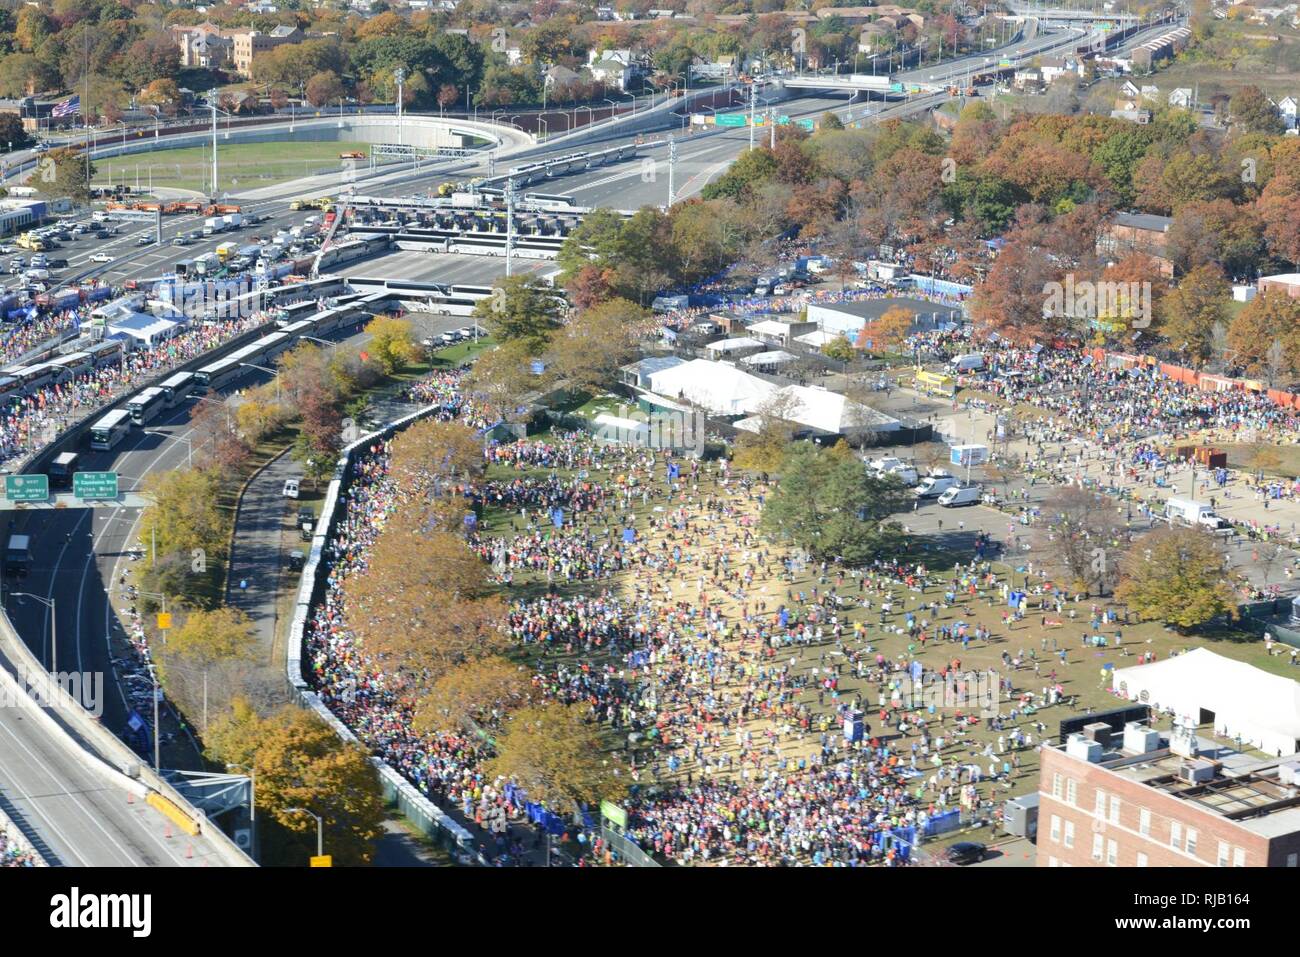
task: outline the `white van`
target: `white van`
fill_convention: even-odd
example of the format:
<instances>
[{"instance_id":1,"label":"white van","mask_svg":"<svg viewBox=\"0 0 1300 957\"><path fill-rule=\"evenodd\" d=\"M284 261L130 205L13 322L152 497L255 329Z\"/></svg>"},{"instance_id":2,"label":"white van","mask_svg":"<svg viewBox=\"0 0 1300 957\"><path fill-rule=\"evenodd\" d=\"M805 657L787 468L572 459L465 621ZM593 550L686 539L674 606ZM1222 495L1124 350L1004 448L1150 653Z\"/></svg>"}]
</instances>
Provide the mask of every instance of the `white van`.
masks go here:
<instances>
[{"instance_id":1,"label":"white van","mask_svg":"<svg viewBox=\"0 0 1300 957\"><path fill-rule=\"evenodd\" d=\"M884 472L905 465L904 461L896 457L889 456L874 459L869 461L868 466L871 470L878 472Z\"/></svg>"},{"instance_id":2,"label":"white van","mask_svg":"<svg viewBox=\"0 0 1300 957\"><path fill-rule=\"evenodd\" d=\"M958 373L982 370L985 366L985 359L983 355L977 353L957 356L951 360L950 367L952 371Z\"/></svg>"},{"instance_id":3,"label":"white van","mask_svg":"<svg viewBox=\"0 0 1300 957\"><path fill-rule=\"evenodd\" d=\"M938 497L938 504L944 507L953 507L977 504L981 501L982 489L979 485L955 486L949 488Z\"/></svg>"},{"instance_id":4,"label":"white van","mask_svg":"<svg viewBox=\"0 0 1300 957\"><path fill-rule=\"evenodd\" d=\"M922 479L915 491L916 498L921 499L938 497L960 483L955 477L948 475L929 475Z\"/></svg>"},{"instance_id":5,"label":"white van","mask_svg":"<svg viewBox=\"0 0 1300 957\"><path fill-rule=\"evenodd\" d=\"M905 464L901 464L885 470L878 473L879 477L884 478L894 478L898 480L906 487L912 487L918 484L919 478L918 471L914 468Z\"/></svg>"}]
</instances>

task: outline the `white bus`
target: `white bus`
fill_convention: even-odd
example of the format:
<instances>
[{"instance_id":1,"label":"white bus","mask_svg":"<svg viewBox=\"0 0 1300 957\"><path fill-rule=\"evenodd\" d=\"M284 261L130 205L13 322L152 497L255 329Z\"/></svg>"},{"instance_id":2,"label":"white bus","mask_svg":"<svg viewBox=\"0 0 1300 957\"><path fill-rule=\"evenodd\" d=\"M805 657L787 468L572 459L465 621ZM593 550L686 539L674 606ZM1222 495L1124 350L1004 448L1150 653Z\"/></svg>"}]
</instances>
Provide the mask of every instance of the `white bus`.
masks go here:
<instances>
[{"instance_id":1,"label":"white bus","mask_svg":"<svg viewBox=\"0 0 1300 957\"><path fill-rule=\"evenodd\" d=\"M128 401L126 406L133 424L139 426L145 425L167 408L167 394L162 388L152 387L144 390Z\"/></svg>"},{"instance_id":2,"label":"white bus","mask_svg":"<svg viewBox=\"0 0 1300 957\"><path fill-rule=\"evenodd\" d=\"M193 372L184 371L176 373L161 383L159 387L165 394L167 398L167 407L172 408L178 405L188 397L195 385L195 376Z\"/></svg>"},{"instance_id":3,"label":"white bus","mask_svg":"<svg viewBox=\"0 0 1300 957\"><path fill-rule=\"evenodd\" d=\"M129 434L131 427L131 420L130 413L125 409L116 409L109 412L92 425L90 432L90 449L106 451L110 450Z\"/></svg>"}]
</instances>

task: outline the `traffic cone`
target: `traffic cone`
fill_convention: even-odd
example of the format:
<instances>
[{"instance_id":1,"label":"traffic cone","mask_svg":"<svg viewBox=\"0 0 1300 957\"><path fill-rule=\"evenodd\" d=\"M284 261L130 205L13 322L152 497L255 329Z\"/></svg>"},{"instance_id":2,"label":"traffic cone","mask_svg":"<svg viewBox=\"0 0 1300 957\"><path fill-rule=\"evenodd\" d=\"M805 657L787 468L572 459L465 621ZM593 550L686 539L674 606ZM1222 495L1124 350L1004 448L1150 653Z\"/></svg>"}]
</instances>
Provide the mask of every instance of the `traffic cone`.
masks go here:
<instances>
[{"instance_id":1,"label":"traffic cone","mask_svg":"<svg viewBox=\"0 0 1300 957\"><path fill-rule=\"evenodd\" d=\"M173 838L172 829L170 822L165 822L165 829L164 836L167 840Z\"/></svg>"},{"instance_id":2,"label":"traffic cone","mask_svg":"<svg viewBox=\"0 0 1300 957\"><path fill-rule=\"evenodd\" d=\"M128 805L134 804L134 797L133 792L129 791L127 793L127 801Z\"/></svg>"},{"instance_id":3,"label":"traffic cone","mask_svg":"<svg viewBox=\"0 0 1300 957\"><path fill-rule=\"evenodd\" d=\"M186 858L189 859L193 859L193 848L192 844L187 845Z\"/></svg>"}]
</instances>

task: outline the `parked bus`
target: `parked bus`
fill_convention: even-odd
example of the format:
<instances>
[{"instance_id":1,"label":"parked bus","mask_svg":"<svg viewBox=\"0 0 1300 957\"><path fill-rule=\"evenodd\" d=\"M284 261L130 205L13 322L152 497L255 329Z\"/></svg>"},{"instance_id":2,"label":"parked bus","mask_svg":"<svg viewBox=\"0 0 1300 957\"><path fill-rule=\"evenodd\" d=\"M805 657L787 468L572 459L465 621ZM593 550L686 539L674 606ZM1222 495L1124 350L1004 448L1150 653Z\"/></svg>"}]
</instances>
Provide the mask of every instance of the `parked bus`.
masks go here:
<instances>
[{"instance_id":1,"label":"parked bus","mask_svg":"<svg viewBox=\"0 0 1300 957\"><path fill-rule=\"evenodd\" d=\"M48 364L40 363L35 365L23 367L13 366L4 370L5 374L21 381L23 391L29 395L34 393L54 379L57 370Z\"/></svg>"},{"instance_id":2,"label":"parked bus","mask_svg":"<svg viewBox=\"0 0 1300 957\"><path fill-rule=\"evenodd\" d=\"M95 344L86 350L91 356L96 368L101 368L121 361L124 353L122 340L106 340Z\"/></svg>"},{"instance_id":3,"label":"parked bus","mask_svg":"<svg viewBox=\"0 0 1300 957\"><path fill-rule=\"evenodd\" d=\"M126 407L130 414L131 422L137 426L144 426L167 408L167 393L159 387L152 387L144 390L128 401Z\"/></svg>"},{"instance_id":4,"label":"parked bus","mask_svg":"<svg viewBox=\"0 0 1300 957\"><path fill-rule=\"evenodd\" d=\"M22 385L21 381L11 376L5 375L0 378L0 408L6 403L19 400L22 395Z\"/></svg>"},{"instance_id":5,"label":"parked bus","mask_svg":"<svg viewBox=\"0 0 1300 957\"><path fill-rule=\"evenodd\" d=\"M168 408L172 408L180 404L189 396L195 385L195 373L186 371L176 373L160 384L159 388L163 390L166 396Z\"/></svg>"},{"instance_id":6,"label":"parked bus","mask_svg":"<svg viewBox=\"0 0 1300 957\"><path fill-rule=\"evenodd\" d=\"M124 438L129 434L131 427L131 416L127 410L118 408L109 412L92 425L90 432L90 447L95 450L107 451L112 449Z\"/></svg>"},{"instance_id":7,"label":"parked bus","mask_svg":"<svg viewBox=\"0 0 1300 957\"><path fill-rule=\"evenodd\" d=\"M74 378L92 371L94 367L94 361L89 352L74 352L51 359L49 364L67 371L67 378Z\"/></svg>"}]
</instances>

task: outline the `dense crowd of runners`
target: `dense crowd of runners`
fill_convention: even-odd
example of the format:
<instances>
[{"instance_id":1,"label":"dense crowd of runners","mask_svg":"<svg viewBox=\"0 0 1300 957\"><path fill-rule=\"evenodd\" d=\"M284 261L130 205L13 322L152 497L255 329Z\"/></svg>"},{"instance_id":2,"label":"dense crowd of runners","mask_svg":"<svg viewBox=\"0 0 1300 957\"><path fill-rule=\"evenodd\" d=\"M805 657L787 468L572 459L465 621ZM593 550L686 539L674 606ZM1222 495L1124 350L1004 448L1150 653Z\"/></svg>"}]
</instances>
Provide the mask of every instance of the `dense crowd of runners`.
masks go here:
<instances>
[{"instance_id":1,"label":"dense crowd of runners","mask_svg":"<svg viewBox=\"0 0 1300 957\"><path fill-rule=\"evenodd\" d=\"M1029 716L1062 700L1054 666L1029 668L1023 649L1007 663L1025 682L998 681L993 712L929 710L908 695L904 682L977 684L994 680L961 668L962 653L993 641L991 629L971 624L972 604L1004 605L1009 583L986 565L939 574L923 566L881 564L864 570L809 564L757 538L753 526L766 485L730 472L725 461L705 463L639 448L598 445L587 435L554 435L542 440L486 445L487 477L466 493L486 515L471 543L505 583L517 572L549 587L514 600L501 626L533 665L533 686L546 698L579 708L623 747L632 778L629 832L647 851L680 863L897 864L914 858L915 842L933 819L952 812L983 815L1019 771L1020 750L1033 747L1046 727ZM357 642L343 612L342 589L350 575L364 575L370 546L413 495L389 473L389 444L378 441L358 463L333 540L325 594L309 623L306 646L311 678L323 701L367 744L427 795L482 827L487 856L515 860L519 851L505 824L520 819L523 799L513 782L484 779L487 746L467 732L420 734L411 727L412 703ZM965 736L990 715L1006 733L996 748L970 748ZM601 582L577 595L564 586L586 578ZM451 395L421 390L421 396L452 408ZM845 721L862 723L859 735L845 735Z\"/></svg>"}]
</instances>

